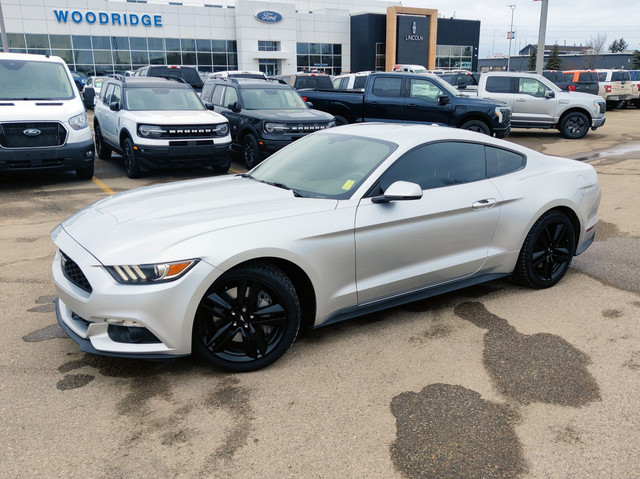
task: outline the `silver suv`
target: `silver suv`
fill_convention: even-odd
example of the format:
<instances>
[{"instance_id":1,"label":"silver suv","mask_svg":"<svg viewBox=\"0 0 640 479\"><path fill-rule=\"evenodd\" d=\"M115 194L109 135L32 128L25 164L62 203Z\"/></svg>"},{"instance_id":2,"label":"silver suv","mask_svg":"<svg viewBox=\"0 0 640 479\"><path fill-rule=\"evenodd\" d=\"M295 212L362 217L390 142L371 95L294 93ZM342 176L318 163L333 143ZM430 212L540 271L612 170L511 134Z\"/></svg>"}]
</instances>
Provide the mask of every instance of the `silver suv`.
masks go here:
<instances>
[{"instance_id":1,"label":"silver suv","mask_svg":"<svg viewBox=\"0 0 640 479\"><path fill-rule=\"evenodd\" d=\"M141 177L143 171L157 168L211 166L215 172L225 173L230 165L231 140L228 122L223 116L207 110L194 90L187 83L159 78L119 77L105 80L95 107L94 130L97 155L102 159L109 159L113 150L123 155L126 174L131 178Z\"/></svg>"}]
</instances>

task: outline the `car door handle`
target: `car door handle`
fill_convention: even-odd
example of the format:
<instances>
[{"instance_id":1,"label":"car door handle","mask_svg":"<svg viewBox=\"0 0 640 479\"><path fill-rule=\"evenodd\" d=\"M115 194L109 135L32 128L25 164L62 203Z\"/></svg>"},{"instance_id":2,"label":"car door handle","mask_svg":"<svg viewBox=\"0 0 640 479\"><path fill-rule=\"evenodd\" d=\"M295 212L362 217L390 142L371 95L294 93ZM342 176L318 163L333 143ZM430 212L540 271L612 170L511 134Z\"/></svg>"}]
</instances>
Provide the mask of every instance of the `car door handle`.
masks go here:
<instances>
[{"instance_id":1,"label":"car door handle","mask_svg":"<svg viewBox=\"0 0 640 479\"><path fill-rule=\"evenodd\" d=\"M522 98L516 98L516 101L519 102L526 102L526 99Z\"/></svg>"},{"instance_id":2,"label":"car door handle","mask_svg":"<svg viewBox=\"0 0 640 479\"><path fill-rule=\"evenodd\" d=\"M487 209L492 207L496 205L497 204L497 200L493 198L490 198L481 200L478 201L473 203L472 206L473 209Z\"/></svg>"},{"instance_id":3,"label":"car door handle","mask_svg":"<svg viewBox=\"0 0 640 479\"><path fill-rule=\"evenodd\" d=\"M410 108L416 108L417 106L417 104L413 103L407 104L407 107Z\"/></svg>"},{"instance_id":4,"label":"car door handle","mask_svg":"<svg viewBox=\"0 0 640 479\"><path fill-rule=\"evenodd\" d=\"M379 102L377 101L371 101L371 103L369 104L374 105L379 105Z\"/></svg>"}]
</instances>

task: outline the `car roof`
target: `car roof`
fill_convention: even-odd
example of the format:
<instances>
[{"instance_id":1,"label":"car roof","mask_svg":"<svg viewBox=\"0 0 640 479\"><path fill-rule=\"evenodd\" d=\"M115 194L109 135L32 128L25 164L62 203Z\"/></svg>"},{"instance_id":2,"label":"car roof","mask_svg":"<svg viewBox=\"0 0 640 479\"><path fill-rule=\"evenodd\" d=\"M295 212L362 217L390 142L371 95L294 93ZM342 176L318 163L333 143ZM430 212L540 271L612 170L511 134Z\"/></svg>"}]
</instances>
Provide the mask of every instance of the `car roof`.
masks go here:
<instances>
[{"instance_id":1,"label":"car roof","mask_svg":"<svg viewBox=\"0 0 640 479\"><path fill-rule=\"evenodd\" d=\"M162 87L166 88L166 87L182 89L191 89L191 87L186 83L174 80L167 79L160 77L109 77L109 81L119 81L127 88Z\"/></svg>"},{"instance_id":2,"label":"car roof","mask_svg":"<svg viewBox=\"0 0 640 479\"><path fill-rule=\"evenodd\" d=\"M327 129L315 134L337 133L354 135L374 139L382 139L402 145L406 150L427 142L438 141L470 141L497 146L526 154L533 153L533 150L479 133L435 124L388 123L366 122L350 124L338 127Z\"/></svg>"},{"instance_id":3,"label":"car roof","mask_svg":"<svg viewBox=\"0 0 640 479\"><path fill-rule=\"evenodd\" d=\"M55 63L65 63L61 57L49 55L32 54L14 53L10 53L0 52L0 59L7 60L20 60L37 61Z\"/></svg>"},{"instance_id":4,"label":"car roof","mask_svg":"<svg viewBox=\"0 0 640 479\"><path fill-rule=\"evenodd\" d=\"M236 85L241 88L246 89L256 88L265 89L293 89L287 84L260 78L245 78L223 77L209 77L205 82L205 84L209 84L214 83L219 84Z\"/></svg>"}]
</instances>

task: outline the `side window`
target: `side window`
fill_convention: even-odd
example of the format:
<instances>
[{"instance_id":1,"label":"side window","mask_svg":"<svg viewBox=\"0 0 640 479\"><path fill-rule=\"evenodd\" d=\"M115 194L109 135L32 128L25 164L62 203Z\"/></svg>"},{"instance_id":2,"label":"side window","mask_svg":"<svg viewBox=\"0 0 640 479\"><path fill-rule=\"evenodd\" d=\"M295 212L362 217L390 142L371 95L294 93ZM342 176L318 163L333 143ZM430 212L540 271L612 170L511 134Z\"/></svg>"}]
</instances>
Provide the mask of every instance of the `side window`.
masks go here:
<instances>
[{"instance_id":1,"label":"side window","mask_svg":"<svg viewBox=\"0 0 640 479\"><path fill-rule=\"evenodd\" d=\"M215 85L215 86L211 100L211 101L214 105L223 106L222 100L225 87L222 85Z\"/></svg>"},{"instance_id":2,"label":"side window","mask_svg":"<svg viewBox=\"0 0 640 479\"><path fill-rule=\"evenodd\" d=\"M379 78L375 78L373 86L372 93L377 96L390 97L401 97L402 84L403 78L401 77L394 78L388 77L383 77Z\"/></svg>"},{"instance_id":3,"label":"side window","mask_svg":"<svg viewBox=\"0 0 640 479\"><path fill-rule=\"evenodd\" d=\"M121 86L119 85L114 85L113 93L111 98L111 102L115 102L119 104L122 109L121 94Z\"/></svg>"},{"instance_id":4,"label":"side window","mask_svg":"<svg viewBox=\"0 0 640 479\"><path fill-rule=\"evenodd\" d=\"M485 179L485 154L483 145L461 142L440 142L421 146L405 154L393 164L380 180L380 186L382 193L393 183L400 180L418 183L425 190L467 183Z\"/></svg>"},{"instance_id":5,"label":"side window","mask_svg":"<svg viewBox=\"0 0 640 479\"><path fill-rule=\"evenodd\" d=\"M344 81L344 78L336 78L332 80L332 82L334 89L341 89L341 85Z\"/></svg>"},{"instance_id":6,"label":"side window","mask_svg":"<svg viewBox=\"0 0 640 479\"><path fill-rule=\"evenodd\" d=\"M506 150L494 147L485 146L487 173L487 177L490 178L503 175L520 169L525 165L525 157L519 154Z\"/></svg>"},{"instance_id":7,"label":"side window","mask_svg":"<svg viewBox=\"0 0 640 479\"><path fill-rule=\"evenodd\" d=\"M606 81L607 72L598 72L598 80L599 82L603 82Z\"/></svg>"},{"instance_id":8,"label":"side window","mask_svg":"<svg viewBox=\"0 0 640 479\"><path fill-rule=\"evenodd\" d=\"M354 81L354 85L353 88L356 89L364 89L366 82L367 76L356 76Z\"/></svg>"},{"instance_id":9,"label":"side window","mask_svg":"<svg viewBox=\"0 0 640 479\"><path fill-rule=\"evenodd\" d=\"M512 77L501 77L496 76L487 78L486 85L486 90L490 92L499 93L512 93L511 85L512 81Z\"/></svg>"},{"instance_id":10,"label":"side window","mask_svg":"<svg viewBox=\"0 0 640 479\"><path fill-rule=\"evenodd\" d=\"M518 93L530 95L536 97L544 97L547 87L539 81L533 78L518 78Z\"/></svg>"},{"instance_id":11,"label":"side window","mask_svg":"<svg viewBox=\"0 0 640 479\"><path fill-rule=\"evenodd\" d=\"M114 84L109 83L106 88L103 89L102 96L102 101L107 105L108 105L112 102L110 100L113 92L114 86Z\"/></svg>"},{"instance_id":12,"label":"side window","mask_svg":"<svg viewBox=\"0 0 640 479\"><path fill-rule=\"evenodd\" d=\"M225 91L224 97L223 106L227 107L231 104L237 101L238 101L238 96L236 91L235 88L229 87L227 87Z\"/></svg>"},{"instance_id":13,"label":"side window","mask_svg":"<svg viewBox=\"0 0 640 479\"><path fill-rule=\"evenodd\" d=\"M214 85L211 83L205 83L202 90L201 97L203 101L207 101L210 102L211 100L211 96L213 89Z\"/></svg>"},{"instance_id":14,"label":"side window","mask_svg":"<svg viewBox=\"0 0 640 479\"><path fill-rule=\"evenodd\" d=\"M416 79L410 79L410 98L415 98L424 100L430 103L437 103L438 96L445 94L438 86L428 80Z\"/></svg>"}]
</instances>

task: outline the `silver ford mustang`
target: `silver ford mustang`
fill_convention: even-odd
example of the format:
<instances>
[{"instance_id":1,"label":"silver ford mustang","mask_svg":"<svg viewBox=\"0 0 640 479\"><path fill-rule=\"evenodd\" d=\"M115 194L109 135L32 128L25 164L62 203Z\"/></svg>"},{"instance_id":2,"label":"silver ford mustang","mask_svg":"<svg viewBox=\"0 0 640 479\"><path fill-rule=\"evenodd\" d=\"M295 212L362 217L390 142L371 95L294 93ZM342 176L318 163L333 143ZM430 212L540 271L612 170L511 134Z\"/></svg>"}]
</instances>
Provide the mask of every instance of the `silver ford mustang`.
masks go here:
<instances>
[{"instance_id":1,"label":"silver ford mustang","mask_svg":"<svg viewBox=\"0 0 640 479\"><path fill-rule=\"evenodd\" d=\"M565 275L573 256L581 253L593 242L601 193L595 170L587 164L542 154L498 139L458 129L419 125L359 124L325 130L296 141L247 173L186 181L134 190L107 198L71 216L50 233L58 249L53 264L53 275L58 293L57 315L60 326L88 353L144 358L173 357L197 353L214 365L234 371L249 371L267 366L283 355L293 342L301 325L318 327L366 313L505 276L537 289L552 286Z\"/></svg>"}]
</instances>

